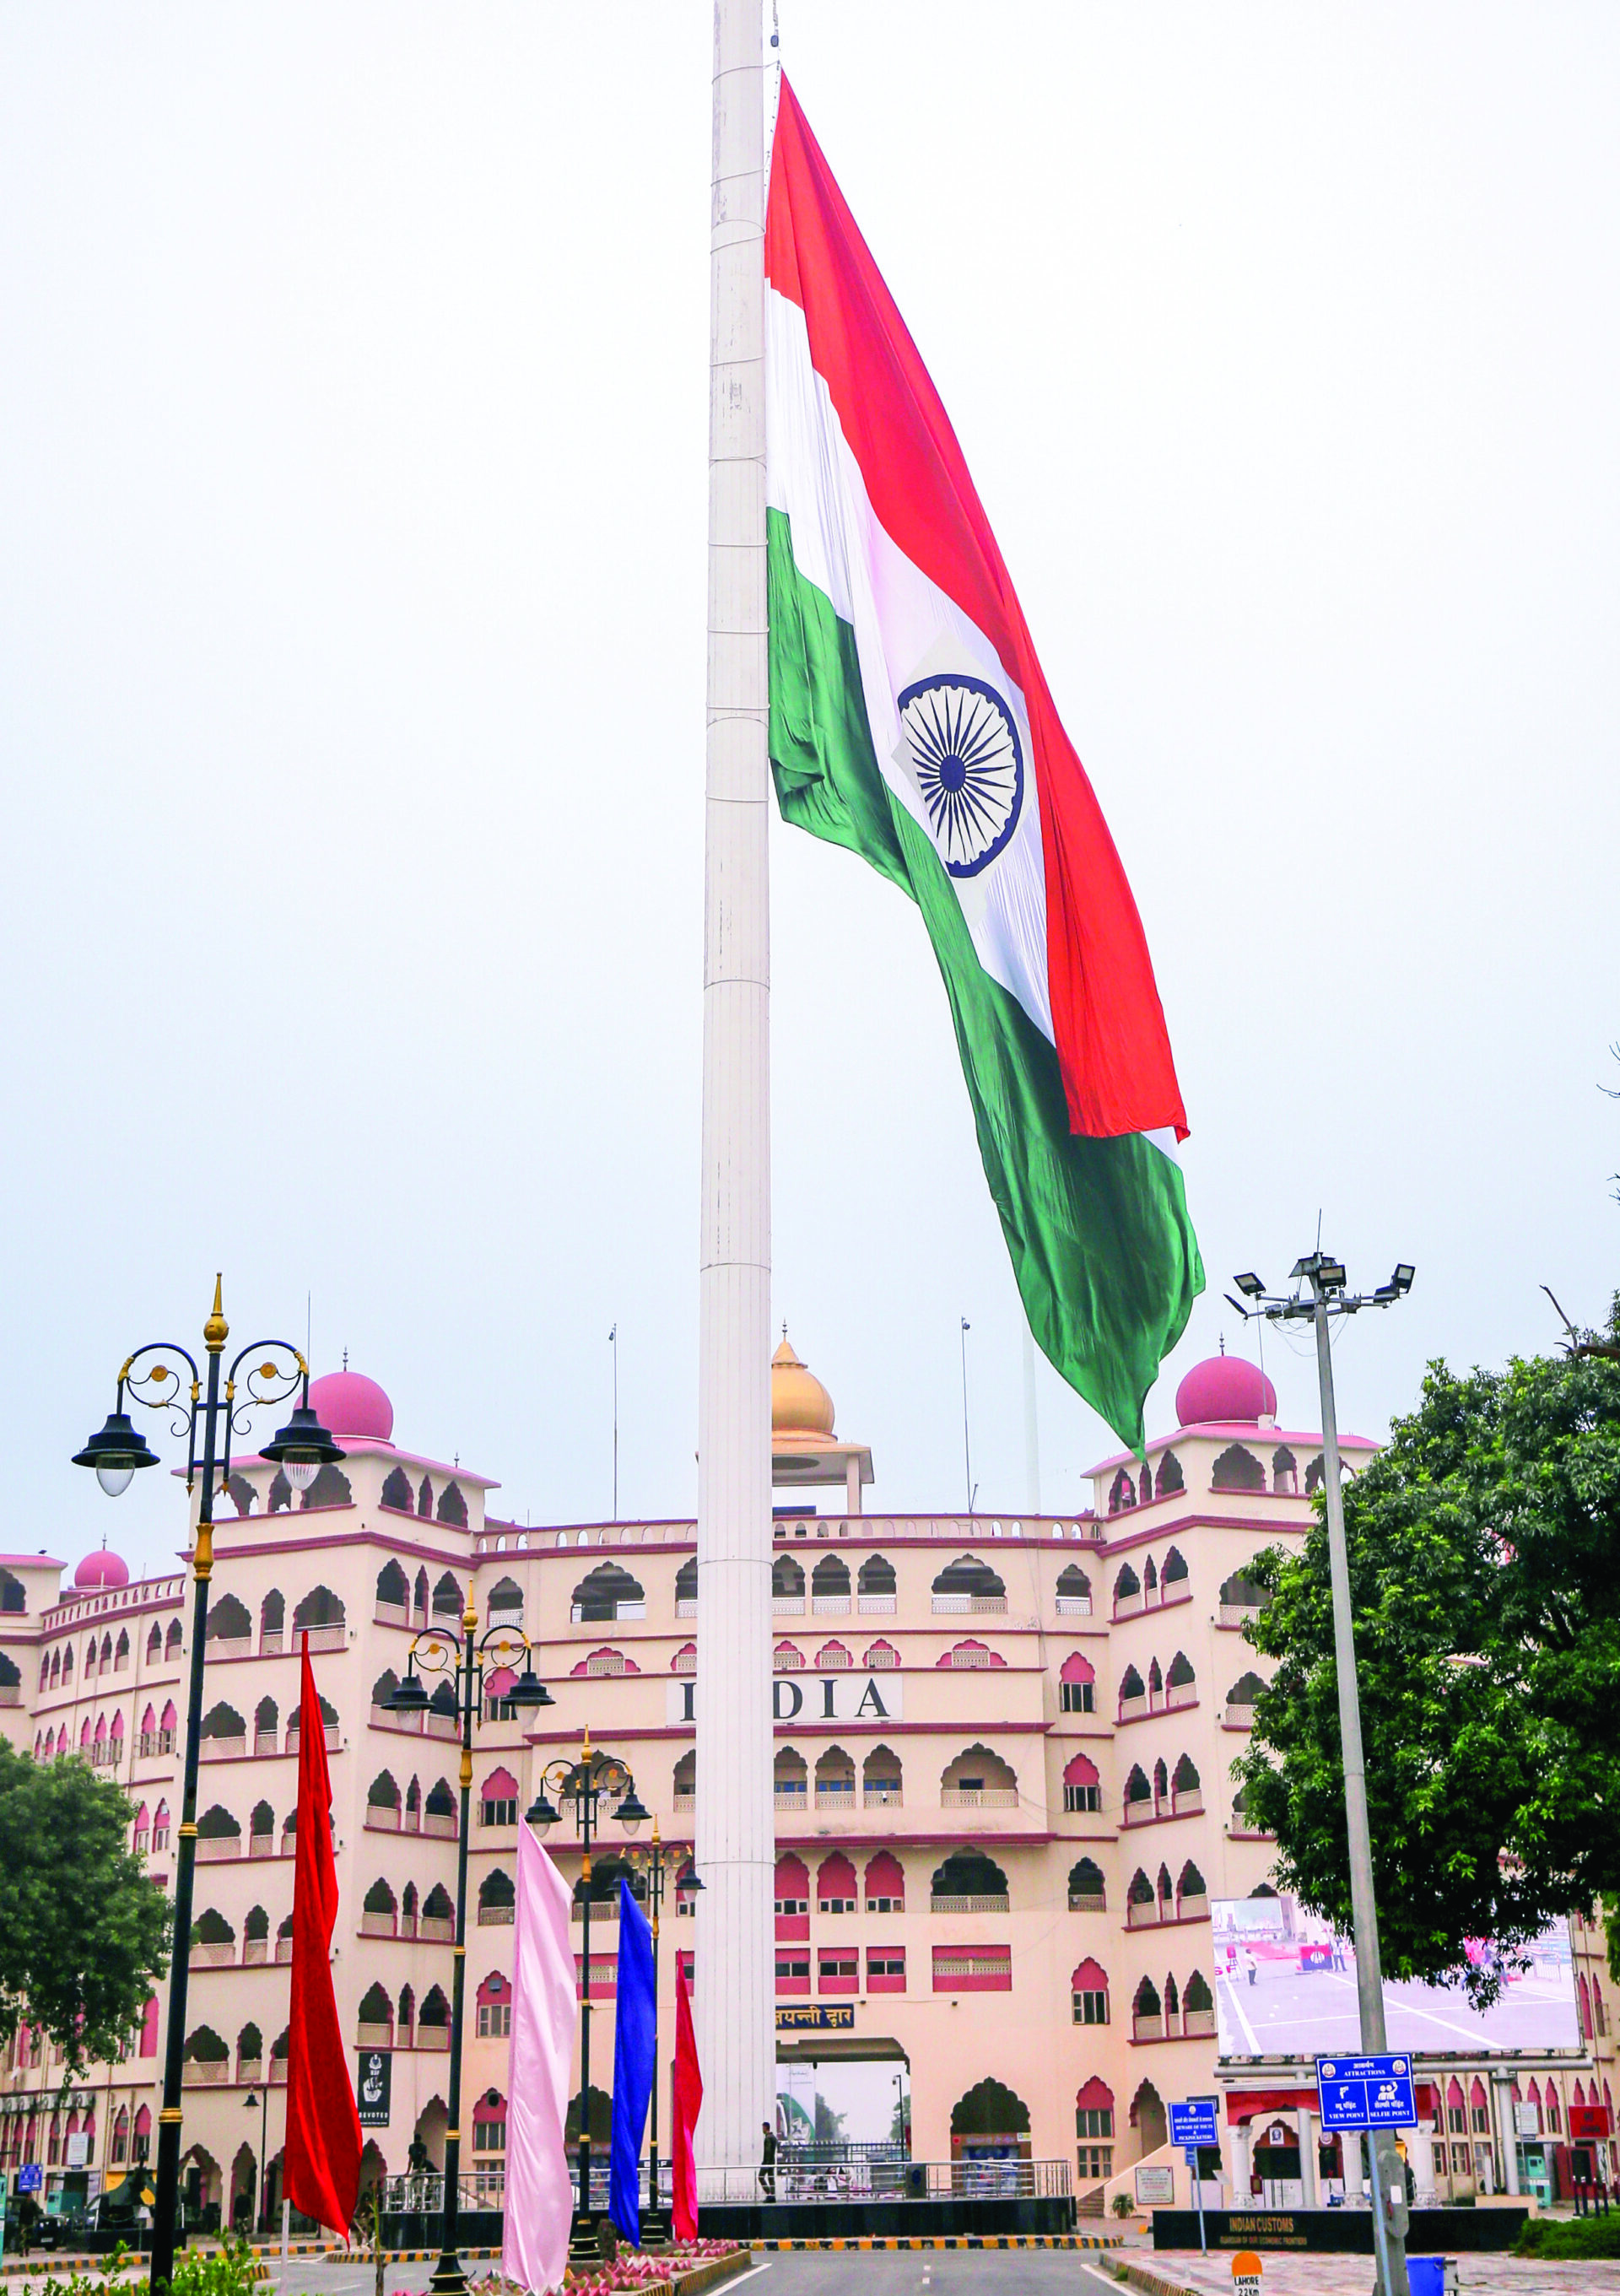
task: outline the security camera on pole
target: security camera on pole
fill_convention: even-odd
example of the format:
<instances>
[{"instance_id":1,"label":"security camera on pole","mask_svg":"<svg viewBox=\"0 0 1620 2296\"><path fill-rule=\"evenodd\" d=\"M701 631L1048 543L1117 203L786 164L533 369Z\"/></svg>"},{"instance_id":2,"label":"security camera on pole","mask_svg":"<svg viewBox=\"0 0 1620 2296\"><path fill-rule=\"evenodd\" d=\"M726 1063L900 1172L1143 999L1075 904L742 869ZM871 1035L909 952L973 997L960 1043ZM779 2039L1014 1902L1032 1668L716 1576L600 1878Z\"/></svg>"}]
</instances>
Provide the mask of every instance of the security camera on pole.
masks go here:
<instances>
[{"instance_id":1,"label":"security camera on pole","mask_svg":"<svg viewBox=\"0 0 1620 2296\"><path fill-rule=\"evenodd\" d=\"M1238 1313L1278 1322L1310 1319L1315 1329L1321 1401L1324 1481L1362 2047L1364 2055L1383 2055L1387 2050L1342 1492L1330 1332L1330 1319L1357 1313L1366 1306L1387 1307L1409 1292L1415 1271L1409 1264L1397 1265L1389 1282L1368 1295L1350 1295L1344 1265L1320 1250L1297 1262L1290 1275L1296 1290L1289 1296L1269 1296L1263 1280L1251 1272L1233 1279L1249 1306L1228 1299ZM1404 2173L1393 2128L1370 2128L1367 2142L1372 2157L1373 2217L1379 2296L1411 2296L1404 2245L1408 2223Z\"/></svg>"}]
</instances>

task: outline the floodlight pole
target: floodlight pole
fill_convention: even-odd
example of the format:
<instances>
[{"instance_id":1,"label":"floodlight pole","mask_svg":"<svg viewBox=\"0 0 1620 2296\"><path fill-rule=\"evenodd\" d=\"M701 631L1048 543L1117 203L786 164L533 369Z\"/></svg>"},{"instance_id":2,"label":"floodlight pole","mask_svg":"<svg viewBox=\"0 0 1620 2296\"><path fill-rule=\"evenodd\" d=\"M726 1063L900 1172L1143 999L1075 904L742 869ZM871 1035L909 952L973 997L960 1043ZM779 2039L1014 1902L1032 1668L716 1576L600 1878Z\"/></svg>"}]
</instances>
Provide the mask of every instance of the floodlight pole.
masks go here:
<instances>
[{"instance_id":1,"label":"floodlight pole","mask_svg":"<svg viewBox=\"0 0 1620 2296\"><path fill-rule=\"evenodd\" d=\"M1330 1318L1355 1313L1365 1305L1388 1306L1410 1289L1412 1271L1403 1266L1390 1283L1370 1295L1347 1295L1344 1267L1320 1250L1297 1264L1292 1276L1310 1283L1309 1298L1264 1299L1264 1288L1253 1275L1238 1279L1240 1289L1257 1304L1246 1311L1276 1321L1311 1319L1314 1328L1318 1364L1329 1554L1362 2051L1366 2054L1384 2054L1387 2048L1343 1497L1330 1328ZM1379 2296L1411 2296L1405 2245L1408 2218L1404 2173L1393 2129L1368 2131L1373 2186L1372 2209Z\"/></svg>"}]
</instances>

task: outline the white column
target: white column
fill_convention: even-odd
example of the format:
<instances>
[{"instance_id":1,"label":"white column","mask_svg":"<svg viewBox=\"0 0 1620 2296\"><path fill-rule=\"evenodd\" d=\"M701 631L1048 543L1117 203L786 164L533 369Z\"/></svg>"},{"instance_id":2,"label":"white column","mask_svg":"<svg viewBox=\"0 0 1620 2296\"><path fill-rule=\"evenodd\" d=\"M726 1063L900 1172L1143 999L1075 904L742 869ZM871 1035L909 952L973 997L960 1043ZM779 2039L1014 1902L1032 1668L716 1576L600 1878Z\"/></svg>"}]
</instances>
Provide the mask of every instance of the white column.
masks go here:
<instances>
[{"instance_id":1,"label":"white column","mask_svg":"<svg viewBox=\"0 0 1620 2296\"><path fill-rule=\"evenodd\" d=\"M1518 2140L1510 2075L1505 2078L1493 2074L1492 2083L1496 2102L1501 2184L1507 2195L1518 2197L1521 2191L1518 2157Z\"/></svg>"},{"instance_id":2,"label":"white column","mask_svg":"<svg viewBox=\"0 0 1620 2296\"><path fill-rule=\"evenodd\" d=\"M1305 2208L1313 2210L1319 2206L1318 2166L1313 2117L1307 2107L1299 2107L1297 2115L1298 2127L1302 2183L1302 2203Z\"/></svg>"},{"instance_id":3,"label":"white column","mask_svg":"<svg viewBox=\"0 0 1620 2296\"><path fill-rule=\"evenodd\" d=\"M696 1856L705 1890L699 1896L695 2014L705 2095L696 2136L700 2164L757 2161L763 2122L774 2120L773 1742L770 1718L770 1242L766 687L765 527L763 57L759 0L716 0L714 76L703 1089L699 1385L698 1618Z\"/></svg>"}]
</instances>

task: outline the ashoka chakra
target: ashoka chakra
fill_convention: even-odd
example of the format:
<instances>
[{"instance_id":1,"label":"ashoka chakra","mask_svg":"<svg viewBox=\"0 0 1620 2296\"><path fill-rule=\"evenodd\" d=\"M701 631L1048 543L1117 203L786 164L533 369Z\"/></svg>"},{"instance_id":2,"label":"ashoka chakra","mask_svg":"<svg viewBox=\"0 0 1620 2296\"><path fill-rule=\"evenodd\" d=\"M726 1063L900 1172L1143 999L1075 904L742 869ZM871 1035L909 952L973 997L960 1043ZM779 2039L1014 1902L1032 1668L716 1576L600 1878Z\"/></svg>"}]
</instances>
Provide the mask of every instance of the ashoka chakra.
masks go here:
<instances>
[{"instance_id":1,"label":"ashoka chakra","mask_svg":"<svg viewBox=\"0 0 1620 2296\"><path fill-rule=\"evenodd\" d=\"M942 674L910 685L898 697L900 718L916 782L937 846L948 872L958 878L977 874L1002 850L1015 829L1021 808L1024 767L1017 726L1002 696L989 685L968 676Z\"/></svg>"}]
</instances>

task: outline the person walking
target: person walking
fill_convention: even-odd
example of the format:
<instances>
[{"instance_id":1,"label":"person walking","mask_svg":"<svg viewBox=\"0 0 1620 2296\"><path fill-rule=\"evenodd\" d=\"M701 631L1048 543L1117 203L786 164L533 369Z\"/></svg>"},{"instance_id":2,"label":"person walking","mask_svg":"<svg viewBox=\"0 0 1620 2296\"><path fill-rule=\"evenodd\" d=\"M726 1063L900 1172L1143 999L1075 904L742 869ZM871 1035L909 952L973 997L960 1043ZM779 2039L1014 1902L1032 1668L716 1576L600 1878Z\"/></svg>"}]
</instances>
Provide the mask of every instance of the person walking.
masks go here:
<instances>
[{"instance_id":1,"label":"person walking","mask_svg":"<svg viewBox=\"0 0 1620 2296\"><path fill-rule=\"evenodd\" d=\"M775 2199L775 2163L777 2153L777 2136L770 2122L763 2122L762 2127L762 2161L758 2174L758 2181L766 2202L773 2202Z\"/></svg>"}]
</instances>

